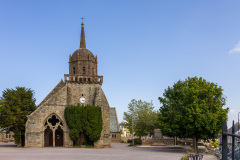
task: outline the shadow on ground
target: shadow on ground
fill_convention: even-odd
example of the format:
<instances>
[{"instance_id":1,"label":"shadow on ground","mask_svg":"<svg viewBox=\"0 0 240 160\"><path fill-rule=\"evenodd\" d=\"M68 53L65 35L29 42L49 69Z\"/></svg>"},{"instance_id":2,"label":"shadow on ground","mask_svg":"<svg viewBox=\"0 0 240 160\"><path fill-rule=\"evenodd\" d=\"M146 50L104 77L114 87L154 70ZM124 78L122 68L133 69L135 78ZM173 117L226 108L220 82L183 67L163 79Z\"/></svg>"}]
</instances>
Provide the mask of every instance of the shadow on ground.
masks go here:
<instances>
[{"instance_id":1,"label":"shadow on ground","mask_svg":"<svg viewBox=\"0 0 240 160\"><path fill-rule=\"evenodd\" d=\"M154 147L156 148L137 148L137 150L141 151L156 152L168 152L181 153L185 153L188 151L186 149L182 148L176 148L178 149L174 148L164 148L158 147L160 148Z\"/></svg>"},{"instance_id":2,"label":"shadow on ground","mask_svg":"<svg viewBox=\"0 0 240 160\"><path fill-rule=\"evenodd\" d=\"M5 142L0 142L0 147L17 147L17 145L13 142L3 143Z\"/></svg>"}]
</instances>

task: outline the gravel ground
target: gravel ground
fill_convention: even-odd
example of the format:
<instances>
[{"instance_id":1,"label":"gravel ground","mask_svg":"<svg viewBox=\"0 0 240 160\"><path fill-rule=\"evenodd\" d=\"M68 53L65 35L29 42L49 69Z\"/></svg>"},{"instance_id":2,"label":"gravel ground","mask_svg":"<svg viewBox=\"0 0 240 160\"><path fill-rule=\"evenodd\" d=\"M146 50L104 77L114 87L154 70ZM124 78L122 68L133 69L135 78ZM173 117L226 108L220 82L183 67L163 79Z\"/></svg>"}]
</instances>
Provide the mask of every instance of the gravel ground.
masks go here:
<instances>
[{"instance_id":1,"label":"gravel ground","mask_svg":"<svg viewBox=\"0 0 240 160\"><path fill-rule=\"evenodd\" d=\"M49 147L41 148L20 148L13 145L13 143L0 143L0 160L80 160L137 160L180 160L185 150L181 149L175 149L151 148L144 148L128 147L127 144L116 143L112 143L112 148L103 149L81 148L65 148L59 147L53 148ZM213 156L209 155L204 155L204 160L215 160Z\"/></svg>"}]
</instances>

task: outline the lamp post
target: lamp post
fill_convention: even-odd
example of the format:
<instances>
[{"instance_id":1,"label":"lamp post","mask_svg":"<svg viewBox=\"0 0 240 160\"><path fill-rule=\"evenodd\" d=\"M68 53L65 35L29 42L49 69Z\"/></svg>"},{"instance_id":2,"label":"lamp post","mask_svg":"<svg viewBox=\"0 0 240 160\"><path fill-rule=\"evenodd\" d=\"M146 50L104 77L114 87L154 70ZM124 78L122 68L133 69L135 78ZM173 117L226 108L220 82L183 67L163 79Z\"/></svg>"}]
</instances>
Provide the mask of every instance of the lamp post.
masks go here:
<instances>
[{"instance_id":1,"label":"lamp post","mask_svg":"<svg viewBox=\"0 0 240 160\"><path fill-rule=\"evenodd\" d=\"M134 130L133 119L134 119L133 116L132 114L132 143L134 147L134 133L133 135Z\"/></svg>"},{"instance_id":2,"label":"lamp post","mask_svg":"<svg viewBox=\"0 0 240 160\"><path fill-rule=\"evenodd\" d=\"M238 153L238 159L240 155L240 143L238 138L238 148L239 146ZM238 135L239 133L239 114L240 112L238 112Z\"/></svg>"},{"instance_id":3,"label":"lamp post","mask_svg":"<svg viewBox=\"0 0 240 160\"><path fill-rule=\"evenodd\" d=\"M238 135L239 133L239 114L240 112L238 112Z\"/></svg>"},{"instance_id":4,"label":"lamp post","mask_svg":"<svg viewBox=\"0 0 240 160\"><path fill-rule=\"evenodd\" d=\"M135 108L135 104L133 104L133 108L132 117L132 143L134 147L134 121L133 123L134 119Z\"/></svg>"}]
</instances>

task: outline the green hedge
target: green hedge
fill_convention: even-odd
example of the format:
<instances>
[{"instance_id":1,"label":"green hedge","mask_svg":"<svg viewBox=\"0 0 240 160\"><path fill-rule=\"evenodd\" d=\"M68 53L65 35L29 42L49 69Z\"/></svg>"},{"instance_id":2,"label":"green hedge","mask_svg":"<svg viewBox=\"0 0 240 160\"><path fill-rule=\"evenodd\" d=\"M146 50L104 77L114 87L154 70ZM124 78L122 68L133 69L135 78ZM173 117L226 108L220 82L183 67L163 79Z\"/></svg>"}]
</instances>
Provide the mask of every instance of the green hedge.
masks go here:
<instances>
[{"instance_id":1,"label":"green hedge","mask_svg":"<svg viewBox=\"0 0 240 160\"><path fill-rule=\"evenodd\" d=\"M134 144L137 145L141 145L142 144L142 140L139 138L134 138ZM132 143L132 139L128 139L127 142L128 143Z\"/></svg>"},{"instance_id":2,"label":"green hedge","mask_svg":"<svg viewBox=\"0 0 240 160\"><path fill-rule=\"evenodd\" d=\"M70 137L72 141L74 141L78 139L80 133L83 132L85 133L90 142L96 141L97 140L101 137L101 133L103 125L102 116L101 107L97 106L86 105L82 105L78 104L77 106L72 106L74 105L68 106L66 107L64 113L65 118L68 126L70 130Z\"/></svg>"}]
</instances>

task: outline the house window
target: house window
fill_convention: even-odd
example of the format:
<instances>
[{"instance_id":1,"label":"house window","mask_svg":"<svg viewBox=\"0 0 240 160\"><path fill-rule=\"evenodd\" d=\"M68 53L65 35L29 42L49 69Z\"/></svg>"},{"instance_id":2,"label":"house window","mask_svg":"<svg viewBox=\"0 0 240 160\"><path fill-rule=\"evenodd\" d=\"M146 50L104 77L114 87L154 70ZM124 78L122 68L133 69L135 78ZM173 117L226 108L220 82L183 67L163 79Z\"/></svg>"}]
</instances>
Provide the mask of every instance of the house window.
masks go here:
<instances>
[{"instance_id":1,"label":"house window","mask_svg":"<svg viewBox=\"0 0 240 160\"><path fill-rule=\"evenodd\" d=\"M83 67L83 75L85 75L86 74L85 67Z\"/></svg>"}]
</instances>

